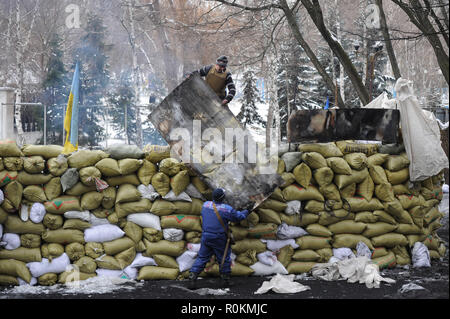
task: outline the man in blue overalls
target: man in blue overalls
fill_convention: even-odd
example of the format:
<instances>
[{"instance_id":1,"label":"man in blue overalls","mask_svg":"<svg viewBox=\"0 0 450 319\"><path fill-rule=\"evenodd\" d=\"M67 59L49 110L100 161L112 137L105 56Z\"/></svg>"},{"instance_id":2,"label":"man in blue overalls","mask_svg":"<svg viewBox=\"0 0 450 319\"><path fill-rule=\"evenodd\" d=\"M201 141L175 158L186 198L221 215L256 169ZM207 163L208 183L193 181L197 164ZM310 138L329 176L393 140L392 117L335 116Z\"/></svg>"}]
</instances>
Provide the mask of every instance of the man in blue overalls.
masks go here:
<instances>
[{"instance_id":1,"label":"man in blue overalls","mask_svg":"<svg viewBox=\"0 0 450 319\"><path fill-rule=\"evenodd\" d=\"M202 219L202 229L201 246L196 260L191 268L189 276L191 289L196 288L196 281L199 274L204 268L206 264L214 253L220 266L225 251L227 240L228 222L238 222L246 218L249 214L249 210L238 211L234 209L229 205L223 203L225 196L225 192L223 188L218 188L213 191L213 201L208 201L204 203L201 211ZM220 270L220 275L225 285L229 286L231 270L231 247L229 247L226 252L224 263ZM222 221L217 216L216 212L219 214Z\"/></svg>"}]
</instances>

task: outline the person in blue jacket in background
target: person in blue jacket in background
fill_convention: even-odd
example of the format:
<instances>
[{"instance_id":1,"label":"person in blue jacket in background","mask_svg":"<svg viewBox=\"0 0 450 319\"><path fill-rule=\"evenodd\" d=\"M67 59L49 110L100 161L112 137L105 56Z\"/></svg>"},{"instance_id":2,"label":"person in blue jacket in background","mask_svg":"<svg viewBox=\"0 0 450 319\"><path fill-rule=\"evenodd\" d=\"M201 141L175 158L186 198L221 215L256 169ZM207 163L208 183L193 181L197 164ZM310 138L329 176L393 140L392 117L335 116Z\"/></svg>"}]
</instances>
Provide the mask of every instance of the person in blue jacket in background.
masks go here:
<instances>
[{"instance_id":1,"label":"person in blue jacket in background","mask_svg":"<svg viewBox=\"0 0 450 319\"><path fill-rule=\"evenodd\" d=\"M196 281L199 274L204 268L206 264L214 253L220 266L225 251L227 240L227 234L219 220L214 210L214 203L227 229L229 222L238 222L247 218L249 211L245 210L239 211L234 209L229 205L223 203L225 196L225 192L223 188L218 188L213 191L213 201L208 201L204 203L201 211L202 219L202 229L201 246L197 258L190 271L189 277L190 283L189 285L192 290L196 287ZM220 275L225 285L229 287L229 283L231 272L231 246L227 251L223 266L220 270Z\"/></svg>"}]
</instances>

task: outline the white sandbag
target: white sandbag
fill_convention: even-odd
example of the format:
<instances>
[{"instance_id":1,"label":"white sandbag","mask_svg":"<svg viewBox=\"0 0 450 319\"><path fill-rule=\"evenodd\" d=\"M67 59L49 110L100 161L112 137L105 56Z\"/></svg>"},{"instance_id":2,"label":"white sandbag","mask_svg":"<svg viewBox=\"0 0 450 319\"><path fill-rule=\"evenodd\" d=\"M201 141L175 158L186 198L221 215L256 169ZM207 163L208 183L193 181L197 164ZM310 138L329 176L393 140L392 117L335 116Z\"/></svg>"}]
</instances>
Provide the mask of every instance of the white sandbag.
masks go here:
<instances>
[{"instance_id":1,"label":"white sandbag","mask_svg":"<svg viewBox=\"0 0 450 319\"><path fill-rule=\"evenodd\" d=\"M103 225L99 225L88 228L84 230L84 236L85 242L100 242L100 243L114 240L123 237L125 233L121 228L115 225L111 224L105 224Z\"/></svg>"},{"instance_id":2,"label":"white sandbag","mask_svg":"<svg viewBox=\"0 0 450 319\"><path fill-rule=\"evenodd\" d=\"M146 186L142 184L137 187L138 190L141 194L142 198L144 198L148 199L153 202L155 200L159 197L160 197L160 195L159 193L155 191L154 187L150 184Z\"/></svg>"},{"instance_id":3,"label":"white sandbag","mask_svg":"<svg viewBox=\"0 0 450 319\"><path fill-rule=\"evenodd\" d=\"M271 251L264 251L266 252L258 253L257 255L258 261L264 264L269 266L273 266L277 259L276 253L275 253Z\"/></svg>"},{"instance_id":4,"label":"white sandbag","mask_svg":"<svg viewBox=\"0 0 450 319\"><path fill-rule=\"evenodd\" d=\"M421 242L416 242L413 247L411 255L412 259L411 258L413 265L414 268L425 267L431 267L430 260L430 256L428 248Z\"/></svg>"},{"instance_id":5,"label":"white sandbag","mask_svg":"<svg viewBox=\"0 0 450 319\"><path fill-rule=\"evenodd\" d=\"M201 245L200 243L195 244L193 243L187 243L187 249L191 251L198 252L199 252Z\"/></svg>"},{"instance_id":6,"label":"white sandbag","mask_svg":"<svg viewBox=\"0 0 450 319\"><path fill-rule=\"evenodd\" d=\"M46 213L45 206L42 204L37 202L33 204L30 211L30 220L35 223L41 223L43 220Z\"/></svg>"},{"instance_id":7,"label":"white sandbag","mask_svg":"<svg viewBox=\"0 0 450 319\"><path fill-rule=\"evenodd\" d=\"M26 282L26 281L19 277L17 277L18 283L19 281L19 286L35 286L38 282L37 278L36 277L32 277L30 283Z\"/></svg>"},{"instance_id":8,"label":"white sandbag","mask_svg":"<svg viewBox=\"0 0 450 319\"><path fill-rule=\"evenodd\" d=\"M301 206L301 201L297 200L291 200L293 201L288 201L286 204L288 205L285 210L284 212L288 215L300 214Z\"/></svg>"},{"instance_id":9,"label":"white sandbag","mask_svg":"<svg viewBox=\"0 0 450 319\"><path fill-rule=\"evenodd\" d=\"M277 238L282 240L289 239L293 239L309 234L303 228L295 226L292 226L285 223L283 223L278 227L277 234Z\"/></svg>"},{"instance_id":10,"label":"white sandbag","mask_svg":"<svg viewBox=\"0 0 450 319\"><path fill-rule=\"evenodd\" d=\"M24 222L28 221L29 217L28 205L23 204L21 205L20 214L20 219Z\"/></svg>"},{"instance_id":11,"label":"white sandbag","mask_svg":"<svg viewBox=\"0 0 450 319\"><path fill-rule=\"evenodd\" d=\"M4 248L8 250L13 250L19 248L21 244L20 236L18 234L12 233L5 233L2 237L2 242L7 244L4 244Z\"/></svg>"},{"instance_id":12,"label":"white sandbag","mask_svg":"<svg viewBox=\"0 0 450 319\"><path fill-rule=\"evenodd\" d=\"M442 189L443 193L449 193L449 185L447 184L443 184ZM0 205L1 203L1 194L0 196Z\"/></svg>"},{"instance_id":13,"label":"white sandbag","mask_svg":"<svg viewBox=\"0 0 450 319\"><path fill-rule=\"evenodd\" d=\"M134 223L142 227L149 227L153 228L157 230L161 230L160 220L159 216L157 216L151 213L135 213L127 216L127 221L133 222Z\"/></svg>"},{"instance_id":14,"label":"white sandbag","mask_svg":"<svg viewBox=\"0 0 450 319\"><path fill-rule=\"evenodd\" d=\"M153 258L149 257L145 257L141 254L143 253L137 253L135 258L131 264L130 263L129 267L139 268L145 266L157 266L157 264Z\"/></svg>"},{"instance_id":15,"label":"white sandbag","mask_svg":"<svg viewBox=\"0 0 450 319\"><path fill-rule=\"evenodd\" d=\"M83 211L68 211L64 213L64 217L70 219L80 219L85 221L90 222L90 212L87 210Z\"/></svg>"},{"instance_id":16,"label":"white sandbag","mask_svg":"<svg viewBox=\"0 0 450 319\"><path fill-rule=\"evenodd\" d=\"M196 198L198 199L205 200L205 198L203 196L192 183L190 183L185 190L185 193L192 198Z\"/></svg>"},{"instance_id":17,"label":"white sandbag","mask_svg":"<svg viewBox=\"0 0 450 319\"><path fill-rule=\"evenodd\" d=\"M356 257L366 256L369 259L371 259L372 253L368 246L363 242L361 241L357 243L356 248L357 254L356 252Z\"/></svg>"},{"instance_id":18,"label":"white sandbag","mask_svg":"<svg viewBox=\"0 0 450 319\"><path fill-rule=\"evenodd\" d=\"M285 246L290 245L295 249L299 248L299 247L298 243L297 245L294 239L276 240L269 240L261 239L261 241L266 243L268 249L272 251L278 251Z\"/></svg>"},{"instance_id":19,"label":"white sandbag","mask_svg":"<svg viewBox=\"0 0 450 319\"><path fill-rule=\"evenodd\" d=\"M185 192L181 192L177 197L173 191L174 190L170 190L166 195L162 197L164 199L170 201L183 201L192 202L192 200L189 195Z\"/></svg>"},{"instance_id":20,"label":"white sandbag","mask_svg":"<svg viewBox=\"0 0 450 319\"><path fill-rule=\"evenodd\" d=\"M91 213L89 222L91 225L92 226L96 226L101 225L110 224L109 220L106 218L99 218L95 216L95 215Z\"/></svg>"},{"instance_id":21,"label":"white sandbag","mask_svg":"<svg viewBox=\"0 0 450 319\"><path fill-rule=\"evenodd\" d=\"M0 188L0 205L3 203L4 199L4 195L2 190Z\"/></svg>"},{"instance_id":22,"label":"white sandbag","mask_svg":"<svg viewBox=\"0 0 450 319\"><path fill-rule=\"evenodd\" d=\"M51 263L47 258L42 258L42 262L31 262L26 264L29 269L32 276L35 277L39 277L47 273L56 273L56 274L64 272L70 264L70 260L67 254L63 252L63 254L56 258L52 259Z\"/></svg>"},{"instance_id":23,"label":"white sandbag","mask_svg":"<svg viewBox=\"0 0 450 319\"><path fill-rule=\"evenodd\" d=\"M252 275L253 276L266 276L274 274L278 274L287 275L288 273L287 269L278 260L271 266L267 265L260 262L257 262L249 267L255 271Z\"/></svg>"},{"instance_id":24,"label":"white sandbag","mask_svg":"<svg viewBox=\"0 0 450 319\"><path fill-rule=\"evenodd\" d=\"M178 262L180 272L183 272L190 269L193 265L195 261L197 256L197 252L186 250L185 252L176 258L177 264Z\"/></svg>"},{"instance_id":25,"label":"white sandbag","mask_svg":"<svg viewBox=\"0 0 450 319\"><path fill-rule=\"evenodd\" d=\"M333 256L338 259L341 260L352 258L356 258L355 254L353 252L350 248L342 247L344 248L333 248Z\"/></svg>"},{"instance_id":26,"label":"white sandbag","mask_svg":"<svg viewBox=\"0 0 450 319\"><path fill-rule=\"evenodd\" d=\"M128 266L122 270L115 270L100 268L96 269L97 276L104 277L120 278L133 280L137 278L138 274L138 270L136 268Z\"/></svg>"},{"instance_id":27,"label":"white sandbag","mask_svg":"<svg viewBox=\"0 0 450 319\"><path fill-rule=\"evenodd\" d=\"M167 229L163 229L163 236L165 240L172 241L178 241L182 240L184 236L184 232L182 229L170 228L165 228Z\"/></svg>"}]
</instances>

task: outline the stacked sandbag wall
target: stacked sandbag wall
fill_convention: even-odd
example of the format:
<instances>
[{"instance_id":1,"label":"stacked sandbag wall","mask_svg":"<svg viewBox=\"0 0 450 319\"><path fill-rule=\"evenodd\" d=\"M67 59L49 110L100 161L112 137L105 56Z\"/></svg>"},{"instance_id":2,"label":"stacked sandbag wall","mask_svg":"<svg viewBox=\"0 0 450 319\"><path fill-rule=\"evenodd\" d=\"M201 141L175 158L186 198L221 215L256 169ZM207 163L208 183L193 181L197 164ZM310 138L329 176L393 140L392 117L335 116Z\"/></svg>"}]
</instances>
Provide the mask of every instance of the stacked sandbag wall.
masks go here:
<instances>
[{"instance_id":1,"label":"stacked sandbag wall","mask_svg":"<svg viewBox=\"0 0 450 319\"><path fill-rule=\"evenodd\" d=\"M124 145L99 151L80 150L68 156L61 155L62 147L53 145L47 146L25 145L20 148L12 141L0 141L0 284L19 284L23 281L47 285L96 276L121 276L141 280L185 278L197 255L201 233L201 210L203 203L211 198L211 191L194 172L170 156L169 147L147 145L144 150ZM354 249L361 240L373 251L372 257L381 267L409 263L410 247L417 241L425 242L433 259L442 256L445 248L436 234L441 215L436 207L443 195L440 191L441 176L436 176L420 183L420 187L410 188L408 182L408 159L403 155L378 154L378 145L338 143L300 145L298 151L280 154L278 171L285 181L272 195L243 221L232 225L235 242L232 246L232 276L242 276L308 272L315 263L327 262L333 254L333 248L348 247ZM217 276L219 272L218 262L213 257L201 276Z\"/></svg>"}]
</instances>

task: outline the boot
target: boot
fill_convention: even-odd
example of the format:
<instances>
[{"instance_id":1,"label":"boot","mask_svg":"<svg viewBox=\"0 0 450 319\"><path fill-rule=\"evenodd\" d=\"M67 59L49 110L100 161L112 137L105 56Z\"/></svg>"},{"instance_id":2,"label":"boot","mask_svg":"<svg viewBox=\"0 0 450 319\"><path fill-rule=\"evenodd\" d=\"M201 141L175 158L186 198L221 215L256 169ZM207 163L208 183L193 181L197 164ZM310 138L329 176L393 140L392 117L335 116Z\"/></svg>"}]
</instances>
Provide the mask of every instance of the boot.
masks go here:
<instances>
[{"instance_id":1,"label":"boot","mask_svg":"<svg viewBox=\"0 0 450 319\"><path fill-rule=\"evenodd\" d=\"M221 277L222 285L224 288L228 288L231 287L230 276L230 274L228 273L223 273L219 276Z\"/></svg>"},{"instance_id":2,"label":"boot","mask_svg":"<svg viewBox=\"0 0 450 319\"><path fill-rule=\"evenodd\" d=\"M189 274L189 278L188 289L190 289L192 290L197 288L197 282L198 274L193 272L190 272Z\"/></svg>"}]
</instances>

